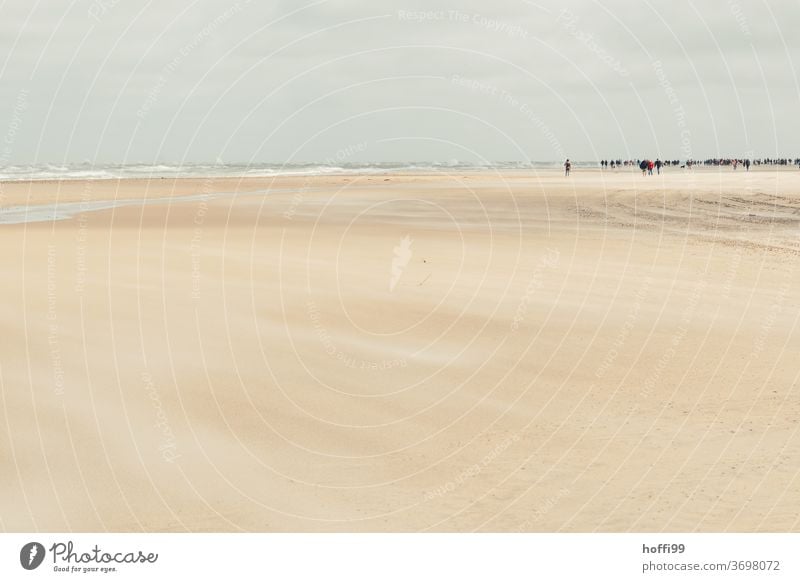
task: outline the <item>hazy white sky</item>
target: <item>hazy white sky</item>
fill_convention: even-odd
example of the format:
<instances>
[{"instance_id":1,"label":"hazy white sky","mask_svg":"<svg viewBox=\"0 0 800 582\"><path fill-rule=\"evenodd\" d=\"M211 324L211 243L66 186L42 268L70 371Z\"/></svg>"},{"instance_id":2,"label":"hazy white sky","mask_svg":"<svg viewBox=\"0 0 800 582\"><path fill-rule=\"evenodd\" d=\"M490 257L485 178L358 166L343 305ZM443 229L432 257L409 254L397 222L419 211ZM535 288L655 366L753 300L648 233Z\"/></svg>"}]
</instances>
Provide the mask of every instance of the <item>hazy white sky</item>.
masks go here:
<instances>
[{"instance_id":1,"label":"hazy white sky","mask_svg":"<svg viewBox=\"0 0 800 582\"><path fill-rule=\"evenodd\" d=\"M306 1L237 2L166 0L145 3L128 0L10 0L0 4L0 165L49 162L245 162L462 160L537 160L656 156L678 158L724 155L800 155L799 2L735 0L653 2L512 0Z\"/></svg>"}]
</instances>

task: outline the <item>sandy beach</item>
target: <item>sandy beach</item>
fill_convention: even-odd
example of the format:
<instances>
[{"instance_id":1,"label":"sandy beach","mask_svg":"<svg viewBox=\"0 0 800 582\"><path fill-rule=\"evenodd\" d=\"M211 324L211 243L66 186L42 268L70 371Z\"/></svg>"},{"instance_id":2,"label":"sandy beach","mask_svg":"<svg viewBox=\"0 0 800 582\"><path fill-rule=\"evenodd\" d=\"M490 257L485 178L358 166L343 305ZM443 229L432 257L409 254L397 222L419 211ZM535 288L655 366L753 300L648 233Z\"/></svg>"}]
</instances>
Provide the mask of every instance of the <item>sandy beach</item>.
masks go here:
<instances>
[{"instance_id":1,"label":"sandy beach","mask_svg":"<svg viewBox=\"0 0 800 582\"><path fill-rule=\"evenodd\" d=\"M800 171L673 170L659 176L575 169L568 180L556 171L222 179L165 179L3 183L1 204L0 369L0 527L5 531L785 531L800 532L800 369L798 365L800 298Z\"/></svg>"}]
</instances>

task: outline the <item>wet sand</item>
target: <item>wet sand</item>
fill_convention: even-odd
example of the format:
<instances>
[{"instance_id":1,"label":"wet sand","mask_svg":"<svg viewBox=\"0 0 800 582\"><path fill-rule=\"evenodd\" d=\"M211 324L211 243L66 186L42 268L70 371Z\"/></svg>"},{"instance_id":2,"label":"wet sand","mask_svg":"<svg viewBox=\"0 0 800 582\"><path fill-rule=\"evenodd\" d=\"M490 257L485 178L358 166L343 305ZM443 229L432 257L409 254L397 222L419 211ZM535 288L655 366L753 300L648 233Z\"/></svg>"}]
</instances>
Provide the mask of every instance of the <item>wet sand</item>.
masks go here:
<instances>
[{"instance_id":1,"label":"wet sand","mask_svg":"<svg viewBox=\"0 0 800 582\"><path fill-rule=\"evenodd\" d=\"M17 531L798 531L800 510L800 369L797 364L800 303L800 171L700 170L644 177L635 172L576 171L566 180L558 172L302 177L272 179L146 180L4 183L0 192L0 242L2 249L0 384L0 529Z\"/></svg>"}]
</instances>

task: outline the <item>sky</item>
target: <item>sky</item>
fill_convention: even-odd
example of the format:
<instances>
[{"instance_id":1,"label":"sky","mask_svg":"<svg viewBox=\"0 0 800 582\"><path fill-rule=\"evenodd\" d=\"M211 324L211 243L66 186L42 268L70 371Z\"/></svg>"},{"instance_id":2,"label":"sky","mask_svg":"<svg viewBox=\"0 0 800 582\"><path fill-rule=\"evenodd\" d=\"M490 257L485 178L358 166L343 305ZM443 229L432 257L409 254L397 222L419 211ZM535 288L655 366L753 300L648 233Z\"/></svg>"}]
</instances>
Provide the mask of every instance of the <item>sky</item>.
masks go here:
<instances>
[{"instance_id":1,"label":"sky","mask_svg":"<svg viewBox=\"0 0 800 582\"><path fill-rule=\"evenodd\" d=\"M410 1L298 0L247 1L7 0L0 5L0 165L83 163L266 163L410 161L470 162L661 157L672 158L800 156L800 35L800 1L731 0L662 2L509 0Z\"/></svg>"}]
</instances>

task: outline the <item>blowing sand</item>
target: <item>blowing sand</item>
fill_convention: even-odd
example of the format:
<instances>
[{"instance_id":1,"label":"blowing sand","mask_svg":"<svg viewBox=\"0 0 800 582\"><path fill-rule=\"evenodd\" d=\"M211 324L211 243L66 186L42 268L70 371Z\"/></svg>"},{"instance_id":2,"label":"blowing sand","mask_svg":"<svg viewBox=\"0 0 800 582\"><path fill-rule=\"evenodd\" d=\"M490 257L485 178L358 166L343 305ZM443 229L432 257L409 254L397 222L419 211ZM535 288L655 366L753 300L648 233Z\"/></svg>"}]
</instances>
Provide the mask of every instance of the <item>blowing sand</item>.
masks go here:
<instances>
[{"instance_id":1,"label":"blowing sand","mask_svg":"<svg viewBox=\"0 0 800 582\"><path fill-rule=\"evenodd\" d=\"M575 170L569 180L554 172L441 176L395 175L233 180L144 180L2 184L1 234L0 379L0 529L10 531L800 531L800 398L798 320L800 301L800 171L671 171L661 176ZM125 200L114 209L102 201Z\"/></svg>"}]
</instances>

